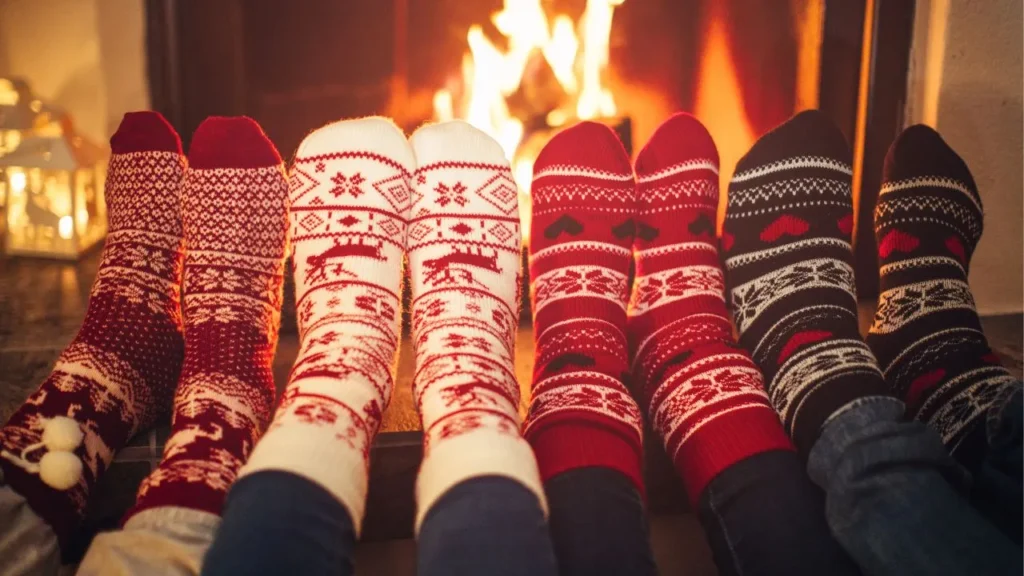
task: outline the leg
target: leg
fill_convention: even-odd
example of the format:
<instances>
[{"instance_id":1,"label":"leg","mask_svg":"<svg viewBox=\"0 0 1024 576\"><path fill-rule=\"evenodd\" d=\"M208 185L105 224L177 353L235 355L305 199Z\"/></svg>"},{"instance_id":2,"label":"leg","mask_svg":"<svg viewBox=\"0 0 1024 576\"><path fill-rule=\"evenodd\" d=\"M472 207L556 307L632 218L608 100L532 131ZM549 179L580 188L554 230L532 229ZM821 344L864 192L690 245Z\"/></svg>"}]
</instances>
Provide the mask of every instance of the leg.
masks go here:
<instances>
[{"instance_id":1,"label":"leg","mask_svg":"<svg viewBox=\"0 0 1024 576\"><path fill-rule=\"evenodd\" d=\"M602 125L586 121L558 134L545 146L534 165L530 251L536 355L532 401L524 434L534 448L551 507L552 535L562 574L654 574L655 568L647 537L641 469L642 451L642 416L626 385L629 353L626 335L626 291L634 230L635 190L628 158L613 131Z\"/></svg>"},{"instance_id":2,"label":"leg","mask_svg":"<svg viewBox=\"0 0 1024 576\"><path fill-rule=\"evenodd\" d=\"M513 576L539 574L553 574L554 560L545 519L535 494L514 480L500 476L481 476L459 483L438 499L424 518L418 538L418 574L422 576L477 575Z\"/></svg>"},{"instance_id":3,"label":"leg","mask_svg":"<svg viewBox=\"0 0 1024 576\"><path fill-rule=\"evenodd\" d=\"M52 528L32 510L25 498L4 484L0 473L0 524L3 528L0 532L0 558L5 559L0 568L0 576L33 576L58 574L61 567L61 556L56 536Z\"/></svg>"},{"instance_id":4,"label":"leg","mask_svg":"<svg viewBox=\"0 0 1024 576\"><path fill-rule=\"evenodd\" d=\"M348 510L335 496L320 485L291 472L268 470L245 475L233 486L226 500L224 519L203 564L203 574L221 574L272 575L289 573L308 575L350 575L354 574L353 553L356 540L356 525L352 520Z\"/></svg>"},{"instance_id":5,"label":"leg","mask_svg":"<svg viewBox=\"0 0 1024 576\"><path fill-rule=\"evenodd\" d=\"M393 388L393 366L400 333L400 293L409 193L408 182L415 160L402 132L383 118L368 118L331 124L311 133L300 146L292 172L291 223L301 350L271 427L255 448L227 502L225 519L205 572L209 574L274 573L274 569L293 563L295 574L352 574L352 549L363 518L368 479L368 454Z\"/></svg>"},{"instance_id":6,"label":"leg","mask_svg":"<svg viewBox=\"0 0 1024 576\"><path fill-rule=\"evenodd\" d=\"M829 422L811 453L809 468L813 480L828 492L827 515L834 534L847 551L860 563L867 575L1016 574L1022 572L1021 550L981 516L953 487L949 479L961 477L961 470L946 451L938 435L921 422L903 422L904 405L896 399L874 398L857 402Z\"/></svg>"},{"instance_id":7,"label":"leg","mask_svg":"<svg viewBox=\"0 0 1024 576\"><path fill-rule=\"evenodd\" d=\"M63 542L78 525L90 493L116 453L135 433L148 428L167 413L181 366L183 348L179 299L182 264L181 185L185 167L178 137L162 117L152 112L128 113L111 140L112 153L106 187L110 230L82 329L57 361L52 374L0 430L0 466L7 486L22 496Z\"/></svg>"},{"instance_id":8,"label":"leg","mask_svg":"<svg viewBox=\"0 0 1024 576\"><path fill-rule=\"evenodd\" d=\"M521 495L516 502L541 518L546 505L533 451L520 434L519 406L520 390L514 374L515 335L518 327L520 247L518 200L508 164L497 142L464 122L450 122L420 128L410 139L417 161L407 249L412 287L412 335L416 352L416 372L412 384L424 431L424 457L417 481L417 534L434 542L445 534L460 534L476 525L482 528L471 541L444 541L444 551L472 561L460 567L473 574L507 573L500 562L515 555L536 556L545 569L532 572L554 574L555 568L549 539L520 534L512 539L497 525L464 515L465 502L495 497L490 489L478 492L468 484L496 475L515 484ZM440 515L439 534L423 534L425 519L434 517L435 507ZM516 542L530 541L532 549L514 549ZM451 515L439 511L450 503L454 507ZM490 551L481 556L471 543ZM536 527L516 526L534 535ZM501 509L492 502L487 510Z\"/></svg>"},{"instance_id":9,"label":"leg","mask_svg":"<svg viewBox=\"0 0 1024 576\"><path fill-rule=\"evenodd\" d=\"M881 287L878 310L867 340L879 359L887 379L907 405L909 415L933 425L954 457L976 477L971 495L978 508L1018 543L1021 539L1020 431L1019 416L1003 411L1004 404L1021 385L1000 363L982 332L967 277L971 256L981 236L983 226L982 201L967 166L933 129L915 125L904 131L889 150L874 224L879 252Z\"/></svg>"},{"instance_id":10,"label":"leg","mask_svg":"<svg viewBox=\"0 0 1024 576\"><path fill-rule=\"evenodd\" d=\"M977 564L979 570L1007 564L1007 541L983 521L952 488L945 477L957 470L944 451L938 436L919 425L901 423L903 403L887 395L878 364L858 335L850 243L851 215L849 152L841 134L820 112L803 112L762 138L740 162L731 185L726 224L729 279L734 316L744 342L769 379L769 393L800 449L810 455L811 478L826 491L826 514L830 528L842 546L868 574L900 574L957 573L963 565L950 555L964 549L950 540L958 534L974 553L990 558Z\"/></svg>"},{"instance_id":11,"label":"leg","mask_svg":"<svg viewBox=\"0 0 1024 576\"><path fill-rule=\"evenodd\" d=\"M183 277L184 290L185 360L175 398L171 433L161 462L141 485L135 506L128 512L122 531L97 536L80 568L82 574L197 574L218 524L226 490L236 477L240 465L267 424L274 393L270 364L277 339L282 293L287 207L287 185L277 151L254 122L247 118L212 118L202 122L193 138L182 204L186 256Z\"/></svg>"},{"instance_id":12,"label":"leg","mask_svg":"<svg viewBox=\"0 0 1024 576\"><path fill-rule=\"evenodd\" d=\"M548 497L551 535L562 576L576 576L602 574L640 575L657 573L649 541L648 521L643 499L632 480L616 470L605 467L576 468L554 476L545 483L545 490Z\"/></svg>"},{"instance_id":13,"label":"leg","mask_svg":"<svg viewBox=\"0 0 1024 576\"><path fill-rule=\"evenodd\" d=\"M809 482L799 458L767 396L760 370L734 340L724 301L724 279L715 242L715 219L719 196L716 147L706 129L694 117L680 113L663 123L637 157L638 198L637 235L634 247L637 263L637 277L629 310L629 334L634 353L634 370L651 422L665 443L709 538L716 562L722 574L856 574L856 568L829 534L823 512L823 497Z\"/></svg>"}]
</instances>

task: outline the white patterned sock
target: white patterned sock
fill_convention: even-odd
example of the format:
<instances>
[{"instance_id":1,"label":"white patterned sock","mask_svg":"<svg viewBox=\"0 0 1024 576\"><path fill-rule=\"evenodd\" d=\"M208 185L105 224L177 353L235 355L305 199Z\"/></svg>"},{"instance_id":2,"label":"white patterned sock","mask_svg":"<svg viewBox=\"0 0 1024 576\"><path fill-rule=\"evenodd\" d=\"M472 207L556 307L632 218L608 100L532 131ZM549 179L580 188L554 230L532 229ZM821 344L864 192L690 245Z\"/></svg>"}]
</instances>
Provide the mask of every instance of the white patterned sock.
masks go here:
<instances>
[{"instance_id":1,"label":"white patterned sock","mask_svg":"<svg viewBox=\"0 0 1024 576\"><path fill-rule=\"evenodd\" d=\"M520 297L521 239L516 186L501 148L493 139L468 124L457 121L422 127L410 139L419 166L414 177L408 248L412 282L412 329L416 353L414 393L424 429L424 458L417 482L417 531L433 503L456 484L474 477L497 475L515 479L535 493L542 507L547 508L533 451L520 434L520 389L514 373L514 356Z\"/></svg>"},{"instance_id":2,"label":"white patterned sock","mask_svg":"<svg viewBox=\"0 0 1024 576\"><path fill-rule=\"evenodd\" d=\"M415 166L412 152L402 132L389 120L373 117L330 124L308 135L299 148L290 177L291 239L293 243L297 309L301 347L288 384L269 430L258 444L240 476L263 470L283 470L298 474L323 486L347 508L358 532L363 516L367 489L369 451L393 389L395 355L400 335L402 260L405 244L410 194L409 179Z\"/></svg>"}]
</instances>

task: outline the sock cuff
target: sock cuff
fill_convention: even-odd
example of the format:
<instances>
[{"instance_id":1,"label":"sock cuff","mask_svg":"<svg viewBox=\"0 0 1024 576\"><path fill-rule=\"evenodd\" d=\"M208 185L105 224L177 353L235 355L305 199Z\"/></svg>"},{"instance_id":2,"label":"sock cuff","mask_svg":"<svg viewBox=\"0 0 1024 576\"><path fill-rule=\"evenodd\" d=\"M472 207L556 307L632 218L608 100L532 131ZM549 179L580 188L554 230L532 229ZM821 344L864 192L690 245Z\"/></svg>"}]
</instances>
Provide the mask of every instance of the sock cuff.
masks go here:
<instances>
[{"instance_id":1,"label":"sock cuff","mask_svg":"<svg viewBox=\"0 0 1024 576\"><path fill-rule=\"evenodd\" d=\"M414 530L418 534L424 519L431 508L445 493L458 484L471 478L486 476L505 476L520 483L536 495L546 518L548 511L547 503L534 454L529 444L519 436L493 430L480 430L449 439L432 446L427 446L416 484L417 511Z\"/></svg>"},{"instance_id":2,"label":"sock cuff","mask_svg":"<svg viewBox=\"0 0 1024 576\"><path fill-rule=\"evenodd\" d=\"M645 493L642 471L643 451L640 438L630 439L635 433L610 429L607 422L595 422L588 419L576 418L547 423L532 430L526 436L535 453L541 477L544 482L566 471L588 467L601 467L616 470L625 475L634 484L641 495Z\"/></svg>"}]
</instances>

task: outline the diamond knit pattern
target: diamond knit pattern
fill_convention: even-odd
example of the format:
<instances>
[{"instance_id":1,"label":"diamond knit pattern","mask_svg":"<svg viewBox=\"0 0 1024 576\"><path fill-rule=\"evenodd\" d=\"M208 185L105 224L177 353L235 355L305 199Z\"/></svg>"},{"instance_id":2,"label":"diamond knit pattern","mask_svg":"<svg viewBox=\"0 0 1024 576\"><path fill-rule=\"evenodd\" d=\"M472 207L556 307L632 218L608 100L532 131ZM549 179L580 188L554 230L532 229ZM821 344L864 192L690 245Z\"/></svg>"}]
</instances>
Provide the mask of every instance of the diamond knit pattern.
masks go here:
<instances>
[{"instance_id":1,"label":"diamond knit pattern","mask_svg":"<svg viewBox=\"0 0 1024 576\"><path fill-rule=\"evenodd\" d=\"M275 393L271 365L277 342L280 319L287 226L287 182L278 154L255 121L243 117L206 119L193 136L182 204L185 251L183 314L185 329L185 361L175 395L172 428L160 465L143 481L131 515L152 507L177 506L219 514L226 491L268 422Z\"/></svg>"},{"instance_id":2,"label":"diamond knit pattern","mask_svg":"<svg viewBox=\"0 0 1024 576\"><path fill-rule=\"evenodd\" d=\"M400 336L402 264L405 246L410 194L409 181L414 165L413 153L401 131L384 118L366 118L327 125L308 136L300 146L291 174L290 218L296 277L296 299L301 347L272 424L243 469L241 476L263 470L287 470L313 480L330 491L349 511L358 531L365 507L370 449L393 391L395 355Z\"/></svg>"},{"instance_id":3,"label":"diamond knit pattern","mask_svg":"<svg viewBox=\"0 0 1024 576\"><path fill-rule=\"evenodd\" d=\"M634 244L636 273L628 319L634 373L651 425L662 439L695 505L710 480L727 468L747 457L771 450L794 450L767 397L761 373L747 352L736 346L725 304L725 283L716 245L715 223L718 201L718 153L710 135L697 119L681 113L663 123L637 157L636 168L638 183L637 234Z\"/></svg>"},{"instance_id":4,"label":"diamond knit pattern","mask_svg":"<svg viewBox=\"0 0 1024 576\"><path fill-rule=\"evenodd\" d=\"M771 400L798 449L806 455L816 439L823 424L847 403L866 396L887 394L878 363L859 335L851 249L852 213L850 151L840 131L818 110L800 113L760 139L740 161L730 184L723 244L730 306L741 341L765 375Z\"/></svg>"},{"instance_id":5,"label":"diamond knit pattern","mask_svg":"<svg viewBox=\"0 0 1024 576\"><path fill-rule=\"evenodd\" d=\"M886 159L885 172L874 221L879 254L881 287L877 311L867 341L879 359L886 378L896 395L905 400L910 415L934 425L947 445L954 449L977 421L983 421L988 409L1017 386L1015 378L1000 364L982 332L967 276L970 260L983 230L982 200L965 162L930 128L920 125L906 129L891 147Z\"/></svg>"},{"instance_id":6,"label":"diamond knit pattern","mask_svg":"<svg viewBox=\"0 0 1024 576\"><path fill-rule=\"evenodd\" d=\"M618 138L607 126L584 121L559 133L545 146L535 162L532 188L533 206L530 256L536 357L530 410L525 434L536 452L543 479L584 466L602 466L622 472L642 492L642 415L627 387L629 360L626 332L626 307L636 204L632 167Z\"/></svg>"},{"instance_id":7,"label":"diamond knit pattern","mask_svg":"<svg viewBox=\"0 0 1024 576\"><path fill-rule=\"evenodd\" d=\"M183 256L180 212L181 186L186 164L177 135L158 113L143 112L127 114L111 141L112 150L105 190L110 228L83 324L75 339L59 357L51 375L12 416L0 433L0 462L5 482L26 498L33 509L51 526L63 541L81 520L88 496L116 453L133 435L154 425L159 419L166 416L181 366L183 349L179 295ZM75 452L84 465L80 482L64 492L49 487L38 476L38 461L46 451L40 440L45 424L55 416L71 416L81 427L85 439Z\"/></svg>"},{"instance_id":8,"label":"diamond knit pattern","mask_svg":"<svg viewBox=\"0 0 1024 576\"><path fill-rule=\"evenodd\" d=\"M417 483L417 529L434 502L454 485L477 476L498 475L515 479L534 492L544 508L544 497L533 452L520 434L520 389L514 373L515 336L518 326L521 256L517 190L502 150L494 140L466 123L457 121L422 127L410 139L417 160L407 248L412 282L412 335L417 359L413 392L424 430L424 457Z\"/></svg>"}]
</instances>

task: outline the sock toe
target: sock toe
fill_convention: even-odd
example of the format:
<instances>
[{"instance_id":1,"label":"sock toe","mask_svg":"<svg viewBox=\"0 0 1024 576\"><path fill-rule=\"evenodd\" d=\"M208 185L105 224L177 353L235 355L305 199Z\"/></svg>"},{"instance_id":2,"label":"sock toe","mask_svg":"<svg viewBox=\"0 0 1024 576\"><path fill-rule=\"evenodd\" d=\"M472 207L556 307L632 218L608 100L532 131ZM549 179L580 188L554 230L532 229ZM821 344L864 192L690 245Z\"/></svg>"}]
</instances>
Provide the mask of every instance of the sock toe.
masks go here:
<instances>
[{"instance_id":1,"label":"sock toe","mask_svg":"<svg viewBox=\"0 0 1024 576\"><path fill-rule=\"evenodd\" d=\"M489 163L508 163L504 152L499 143L487 134L468 123L460 120L425 125L416 130L408 140L414 151L420 168L440 161L457 162L450 159L454 156L462 163L482 162Z\"/></svg>"},{"instance_id":2,"label":"sock toe","mask_svg":"<svg viewBox=\"0 0 1024 576\"><path fill-rule=\"evenodd\" d=\"M636 169L638 178L643 179L657 176L659 172L680 164L698 159L712 162L717 170L719 159L717 148L711 136L703 124L692 115L685 113L677 113L671 117L658 127L648 142L637 156Z\"/></svg>"},{"instance_id":3,"label":"sock toe","mask_svg":"<svg viewBox=\"0 0 1024 576\"><path fill-rule=\"evenodd\" d=\"M258 123L247 117L221 117L213 116L203 121L195 131L189 152L189 166L196 169L233 168L257 168L277 165L282 163L281 157Z\"/></svg>"},{"instance_id":4,"label":"sock toe","mask_svg":"<svg viewBox=\"0 0 1024 576\"><path fill-rule=\"evenodd\" d=\"M559 166L572 166L579 169L618 174L632 174L632 168L622 143L612 129L603 124L590 121L583 121L556 134L543 149L535 162L535 176L541 169Z\"/></svg>"},{"instance_id":5,"label":"sock toe","mask_svg":"<svg viewBox=\"0 0 1024 576\"><path fill-rule=\"evenodd\" d=\"M375 116L335 122L322 127L310 133L299 146L297 156L307 158L318 155L341 154L368 154L383 153L386 157L395 159L407 169L413 165L412 151L402 130L388 118Z\"/></svg>"},{"instance_id":6,"label":"sock toe","mask_svg":"<svg viewBox=\"0 0 1024 576\"><path fill-rule=\"evenodd\" d=\"M927 177L951 179L962 183L970 195L980 206L981 200L974 180L965 162L945 141L939 133L925 125L919 124L907 128L900 134L890 147L886 155L883 174L883 183Z\"/></svg>"},{"instance_id":7,"label":"sock toe","mask_svg":"<svg viewBox=\"0 0 1024 576\"><path fill-rule=\"evenodd\" d=\"M170 124L161 114L152 111L126 112L117 130L110 140L111 149L113 154L123 154L136 152L157 151L163 151L181 154L182 148L179 136Z\"/></svg>"},{"instance_id":8,"label":"sock toe","mask_svg":"<svg viewBox=\"0 0 1024 576\"><path fill-rule=\"evenodd\" d=\"M806 157L827 159L847 164L851 164L851 155L849 147L841 131L824 113L818 110L807 110L796 115L759 139L751 149L737 164L734 180L742 174L756 168L766 169L768 164L792 158Z\"/></svg>"}]
</instances>

